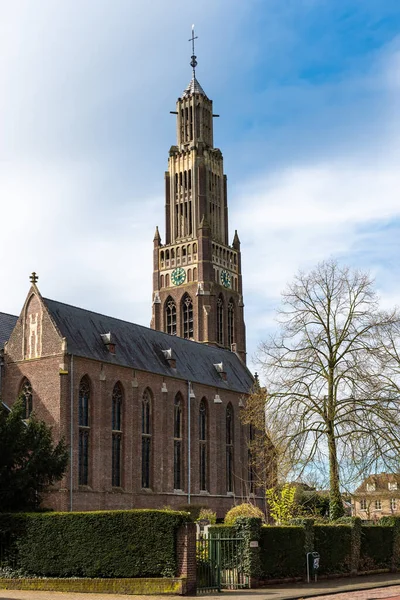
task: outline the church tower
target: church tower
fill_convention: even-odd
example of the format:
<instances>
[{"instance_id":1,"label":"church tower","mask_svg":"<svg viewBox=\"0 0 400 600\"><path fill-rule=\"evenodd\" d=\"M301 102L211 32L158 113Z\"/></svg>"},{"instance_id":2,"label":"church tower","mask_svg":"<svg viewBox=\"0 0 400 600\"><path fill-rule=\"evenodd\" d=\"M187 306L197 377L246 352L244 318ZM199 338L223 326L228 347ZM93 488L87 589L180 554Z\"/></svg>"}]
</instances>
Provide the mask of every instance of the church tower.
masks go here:
<instances>
[{"instance_id":1,"label":"church tower","mask_svg":"<svg viewBox=\"0 0 400 600\"><path fill-rule=\"evenodd\" d=\"M213 118L219 116L213 114L213 105L196 78L195 71L197 63L194 53L194 30L192 30L192 78L176 105L177 145L171 146L169 153L168 170L165 174L165 244L163 244L157 227L154 238L153 301L151 328L236 352L244 362L246 358L245 329L243 307L240 241L236 230L231 245L229 243L227 193L227 178L224 174L222 152L213 144Z\"/></svg>"}]
</instances>

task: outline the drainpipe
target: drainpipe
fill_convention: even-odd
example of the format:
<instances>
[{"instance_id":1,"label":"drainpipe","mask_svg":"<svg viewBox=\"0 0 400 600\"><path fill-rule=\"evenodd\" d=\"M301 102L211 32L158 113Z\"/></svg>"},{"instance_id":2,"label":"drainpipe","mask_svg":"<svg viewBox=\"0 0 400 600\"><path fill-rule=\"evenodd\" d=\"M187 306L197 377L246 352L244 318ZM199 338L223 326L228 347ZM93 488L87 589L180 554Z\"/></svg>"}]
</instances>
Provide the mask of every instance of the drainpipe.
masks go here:
<instances>
[{"instance_id":1,"label":"drainpipe","mask_svg":"<svg viewBox=\"0 0 400 600\"><path fill-rule=\"evenodd\" d=\"M74 366L73 361L73 356L71 353L70 368L70 511L73 512L73 459L74 437L74 391L73 370Z\"/></svg>"}]
</instances>

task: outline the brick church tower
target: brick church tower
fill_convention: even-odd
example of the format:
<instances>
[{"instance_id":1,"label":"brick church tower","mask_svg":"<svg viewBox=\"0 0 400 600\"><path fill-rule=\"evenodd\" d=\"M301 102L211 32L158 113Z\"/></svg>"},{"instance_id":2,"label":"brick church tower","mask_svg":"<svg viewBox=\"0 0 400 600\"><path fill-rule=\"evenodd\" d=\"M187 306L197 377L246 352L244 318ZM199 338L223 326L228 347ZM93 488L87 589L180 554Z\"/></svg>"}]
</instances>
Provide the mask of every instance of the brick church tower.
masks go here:
<instances>
[{"instance_id":1,"label":"brick church tower","mask_svg":"<svg viewBox=\"0 0 400 600\"><path fill-rule=\"evenodd\" d=\"M154 238L153 303L151 327L156 330L235 351L245 362L246 352L240 242L236 231L231 245L229 245L228 225L227 180L223 170L223 159L221 151L213 145L213 120L214 116L212 102L206 95L195 76L196 58L194 51L194 32L192 32L192 78L176 105L177 133L177 145L171 146L169 153L168 170L165 175L165 244L161 244L161 238L157 227Z\"/></svg>"}]
</instances>

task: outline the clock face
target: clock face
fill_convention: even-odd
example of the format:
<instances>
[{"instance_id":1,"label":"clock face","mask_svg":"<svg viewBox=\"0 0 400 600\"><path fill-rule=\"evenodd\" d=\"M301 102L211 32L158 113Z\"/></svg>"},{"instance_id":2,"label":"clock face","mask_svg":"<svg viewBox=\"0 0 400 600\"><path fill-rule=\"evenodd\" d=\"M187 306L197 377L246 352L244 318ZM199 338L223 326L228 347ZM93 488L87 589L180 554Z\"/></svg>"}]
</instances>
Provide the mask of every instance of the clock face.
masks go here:
<instances>
[{"instance_id":1,"label":"clock face","mask_svg":"<svg viewBox=\"0 0 400 600\"><path fill-rule=\"evenodd\" d=\"M179 267L174 269L171 275L171 280L173 284L177 286L183 284L186 278L186 274L185 270L181 267Z\"/></svg>"},{"instance_id":2,"label":"clock face","mask_svg":"<svg viewBox=\"0 0 400 600\"><path fill-rule=\"evenodd\" d=\"M231 277L229 273L225 270L222 270L220 275L220 279L223 286L227 288L231 287Z\"/></svg>"}]
</instances>

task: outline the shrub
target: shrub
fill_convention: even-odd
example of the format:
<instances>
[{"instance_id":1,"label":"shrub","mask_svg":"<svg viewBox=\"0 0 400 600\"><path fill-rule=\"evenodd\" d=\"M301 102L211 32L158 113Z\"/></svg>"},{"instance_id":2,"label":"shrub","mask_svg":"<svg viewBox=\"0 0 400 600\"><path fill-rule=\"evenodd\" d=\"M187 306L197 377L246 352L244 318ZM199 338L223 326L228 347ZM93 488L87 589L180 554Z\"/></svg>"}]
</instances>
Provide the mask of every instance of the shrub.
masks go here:
<instances>
[{"instance_id":1,"label":"shrub","mask_svg":"<svg viewBox=\"0 0 400 600\"><path fill-rule=\"evenodd\" d=\"M316 524L314 527L314 548L320 555L320 566L319 573L323 574L334 573L348 573L351 569L351 527L348 525L324 525Z\"/></svg>"},{"instance_id":2,"label":"shrub","mask_svg":"<svg viewBox=\"0 0 400 600\"><path fill-rule=\"evenodd\" d=\"M187 513L150 510L133 510L129 511L107 511L76 513L50 513L18 515L0 515L0 531L6 531L13 539L13 545L18 551L15 567L34 575L54 577L145 577L172 576L176 574L176 535L178 527L188 520Z\"/></svg>"},{"instance_id":3,"label":"shrub","mask_svg":"<svg viewBox=\"0 0 400 600\"><path fill-rule=\"evenodd\" d=\"M257 507L251 504L247 503L243 503L234 507L228 511L225 517L224 521L225 525L231 526L235 524L237 518L242 517L254 517L262 519L263 523L265 520L264 513Z\"/></svg>"},{"instance_id":4,"label":"shrub","mask_svg":"<svg viewBox=\"0 0 400 600\"><path fill-rule=\"evenodd\" d=\"M216 524L216 513L210 509L202 507L199 514L198 520L208 520L212 526L213 525Z\"/></svg>"},{"instance_id":5,"label":"shrub","mask_svg":"<svg viewBox=\"0 0 400 600\"><path fill-rule=\"evenodd\" d=\"M262 576L266 578L279 578L303 576L306 569L305 554L304 550L305 542L305 531L303 527L295 526L263 526L261 529L260 548L260 556Z\"/></svg>"},{"instance_id":6,"label":"shrub","mask_svg":"<svg viewBox=\"0 0 400 600\"><path fill-rule=\"evenodd\" d=\"M368 570L391 567L393 538L393 528L386 525L365 525L362 527L361 542L361 553L360 570Z\"/></svg>"},{"instance_id":7,"label":"shrub","mask_svg":"<svg viewBox=\"0 0 400 600\"><path fill-rule=\"evenodd\" d=\"M203 506L200 504L183 504L178 507L179 512L180 511L189 513L191 521L196 521L199 517L200 511L202 510Z\"/></svg>"}]
</instances>

